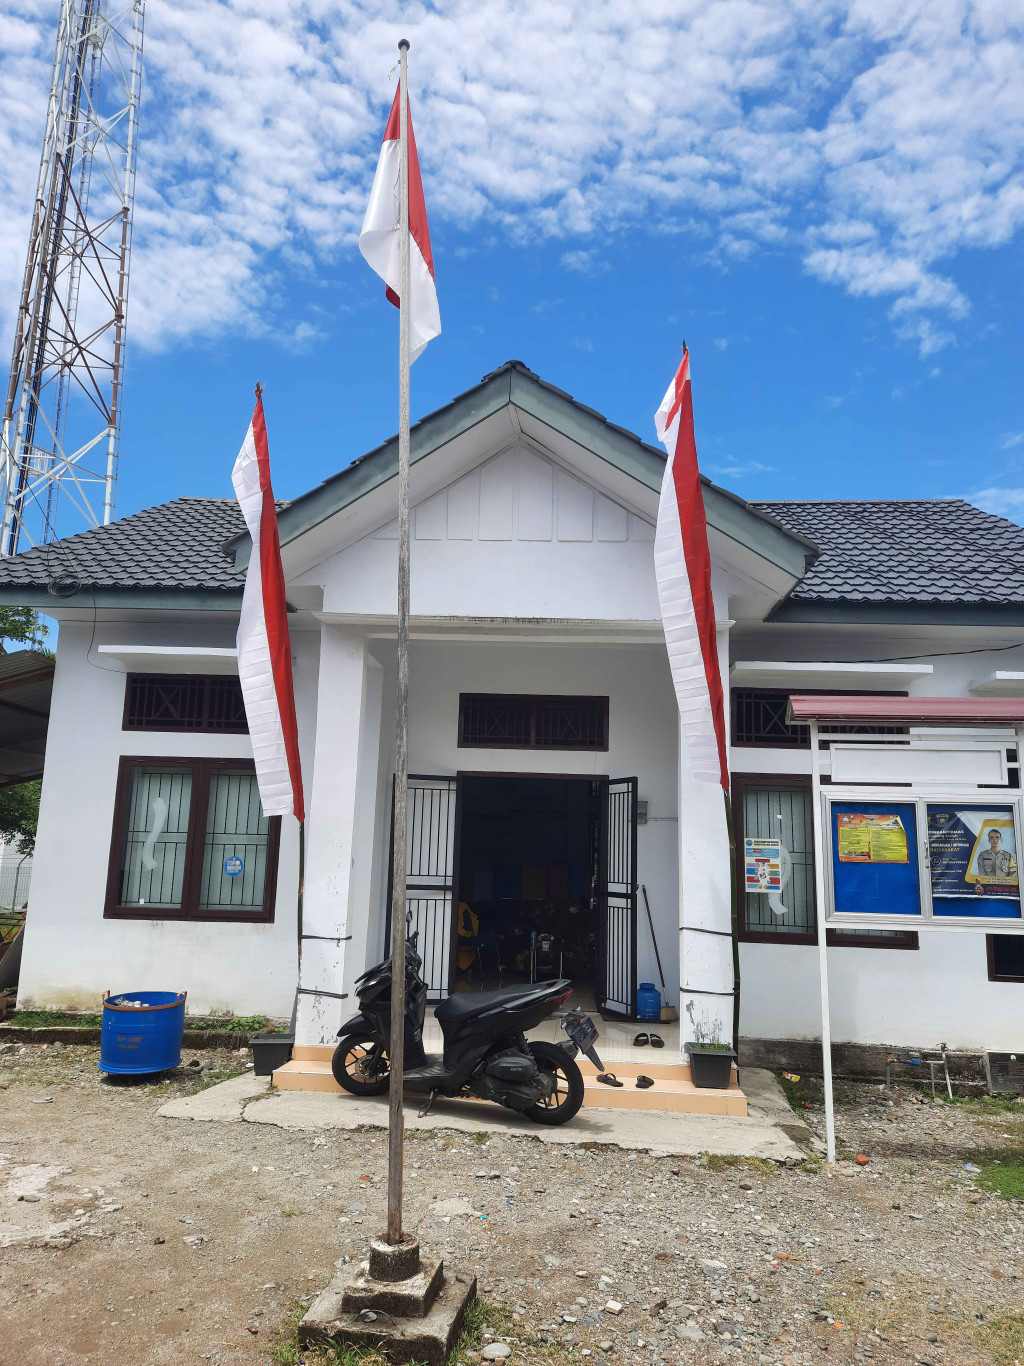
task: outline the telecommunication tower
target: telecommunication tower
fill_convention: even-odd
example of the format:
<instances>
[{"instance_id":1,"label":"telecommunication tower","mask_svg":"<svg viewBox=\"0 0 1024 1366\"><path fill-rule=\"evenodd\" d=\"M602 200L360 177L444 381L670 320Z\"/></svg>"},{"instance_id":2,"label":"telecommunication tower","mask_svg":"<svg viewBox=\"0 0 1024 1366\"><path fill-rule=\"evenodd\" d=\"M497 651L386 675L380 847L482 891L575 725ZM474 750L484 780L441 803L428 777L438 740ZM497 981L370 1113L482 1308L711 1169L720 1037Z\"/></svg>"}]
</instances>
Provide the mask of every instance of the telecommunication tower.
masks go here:
<instances>
[{"instance_id":1,"label":"telecommunication tower","mask_svg":"<svg viewBox=\"0 0 1024 1366\"><path fill-rule=\"evenodd\" d=\"M60 0L60 13L42 156L15 332L12 363L0 429L0 554L11 555L28 545L44 544L62 535L111 521L114 514L124 369L126 324L145 0Z\"/></svg>"}]
</instances>

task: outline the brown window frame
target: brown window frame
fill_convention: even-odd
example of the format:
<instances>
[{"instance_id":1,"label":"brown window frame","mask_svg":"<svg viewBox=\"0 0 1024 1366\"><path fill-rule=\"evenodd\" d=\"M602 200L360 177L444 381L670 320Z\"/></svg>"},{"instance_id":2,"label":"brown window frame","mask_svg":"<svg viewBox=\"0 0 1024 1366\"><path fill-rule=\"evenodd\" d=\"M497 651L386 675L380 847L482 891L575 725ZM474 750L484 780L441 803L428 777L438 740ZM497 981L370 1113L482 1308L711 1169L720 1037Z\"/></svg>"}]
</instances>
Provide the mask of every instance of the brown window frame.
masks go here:
<instances>
[{"instance_id":1,"label":"brown window frame","mask_svg":"<svg viewBox=\"0 0 1024 1366\"><path fill-rule=\"evenodd\" d=\"M608 696L510 694L478 693L460 693L459 699L458 748L525 750L537 752L607 752L609 748L609 700ZM549 703L563 706L574 703L597 704L596 708L600 730L600 743L591 745L569 744L539 744L535 742L537 705ZM466 703L489 703L524 704L530 706L530 741L526 743L467 739L465 735L465 713Z\"/></svg>"},{"instance_id":2,"label":"brown window frame","mask_svg":"<svg viewBox=\"0 0 1024 1366\"><path fill-rule=\"evenodd\" d=\"M204 854L210 778L215 771L231 770L255 773L253 760L227 758L162 756L121 756L118 771L104 912L104 919L196 921L226 923L274 923L281 824L281 816L269 817L266 869L263 906L231 913L199 910L199 892ZM192 794L186 843L186 857L181 907L177 909L125 906L118 902L127 827L132 768L146 766L187 769L192 772Z\"/></svg>"},{"instance_id":3,"label":"brown window frame","mask_svg":"<svg viewBox=\"0 0 1024 1366\"><path fill-rule=\"evenodd\" d=\"M811 792L812 782L810 775L780 774L734 774L732 778L731 796L736 849L741 849L744 836L743 810L745 792L750 789L785 789ZM746 889L742 861L738 856L735 860L735 891L737 910L737 936L740 942L786 945L817 945L817 910L815 906L813 929L809 932L769 934L746 929L745 901ZM899 931L900 937L878 937L847 932L838 935L835 929L826 928L826 945L837 947L856 947L910 951L920 949L917 931ZM812 874L814 869L814 852L812 848Z\"/></svg>"},{"instance_id":4,"label":"brown window frame","mask_svg":"<svg viewBox=\"0 0 1024 1366\"><path fill-rule=\"evenodd\" d=\"M211 684L227 679L239 683L235 674L168 674L132 672L126 676L122 730L134 732L185 734L195 733L229 735L249 734L249 730L243 704L241 715L241 726L214 725L211 716ZM132 720L132 696L134 688L146 683L157 685L163 684L180 686L187 683L201 683L203 687L201 717L198 724L186 725L162 724L158 722L138 722Z\"/></svg>"},{"instance_id":5,"label":"brown window frame","mask_svg":"<svg viewBox=\"0 0 1024 1366\"><path fill-rule=\"evenodd\" d=\"M988 975L988 980L992 982L1005 983L1024 983L1024 975L1015 975L997 974L995 968L995 946L994 941L997 935L993 933L986 935L986 951Z\"/></svg>"}]
</instances>

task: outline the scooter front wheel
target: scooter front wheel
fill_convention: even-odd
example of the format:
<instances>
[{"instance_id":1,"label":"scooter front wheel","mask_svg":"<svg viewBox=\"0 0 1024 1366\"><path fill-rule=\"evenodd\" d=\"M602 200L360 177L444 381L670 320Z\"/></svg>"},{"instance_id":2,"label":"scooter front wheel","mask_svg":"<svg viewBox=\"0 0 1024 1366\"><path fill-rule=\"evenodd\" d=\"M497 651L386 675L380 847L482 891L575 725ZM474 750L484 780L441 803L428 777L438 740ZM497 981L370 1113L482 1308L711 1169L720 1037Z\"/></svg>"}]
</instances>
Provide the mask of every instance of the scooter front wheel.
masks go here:
<instances>
[{"instance_id":1,"label":"scooter front wheel","mask_svg":"<svg viewBox=\"0 0 1024 1366\"><path fill-rule=\"evenodd\" d=\"M580 1109L584 1098L584 1081L576 1062L559 1046L540 1041L527 1044L541 1072L549 1074L553 1079L553 1089L550 1096L525 1110L524 1115L535 1123L552 1126L564 1124L572 1119Z\"/></svg>"},{"instance_id":2,"label":"scooter front wheel","mask_svg":"<svg viewBox=\"0 0 1024 1366\"><path fill-rule=\"evenodd\" d=\"M335 1080L342 1089L356 1096L374 1096L384 1094L389 1087L390 1065L380 1041L368 1034L351 1034L344 1037L335 1049L332 1059L332 1070Z\"/></svg>"}]
</instances>

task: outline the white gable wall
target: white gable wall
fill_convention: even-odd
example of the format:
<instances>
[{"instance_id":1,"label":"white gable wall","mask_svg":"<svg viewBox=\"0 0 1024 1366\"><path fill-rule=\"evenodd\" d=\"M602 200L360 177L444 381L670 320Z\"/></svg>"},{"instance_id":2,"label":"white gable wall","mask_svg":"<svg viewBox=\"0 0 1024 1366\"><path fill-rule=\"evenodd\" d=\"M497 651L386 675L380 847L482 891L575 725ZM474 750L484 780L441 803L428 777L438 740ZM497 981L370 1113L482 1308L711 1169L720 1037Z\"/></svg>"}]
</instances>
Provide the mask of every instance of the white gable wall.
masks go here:
<instances>
[{"instance_id":1,"label":"white gable wall","mask_svg":"<svg viewBox=\"0 0 1024 1366\"><path fill-rule=\"evenodd\" d=\"M414 616L600 619L655 621L659 616L652 552L654 525L546 457L524 446L503 451L414 507L411 552L412 611ZM389 523L358 541L297 580L324 584L324 612L377 616L394 614L397 567L397 523Z\"/></svg>"}]
</instances>

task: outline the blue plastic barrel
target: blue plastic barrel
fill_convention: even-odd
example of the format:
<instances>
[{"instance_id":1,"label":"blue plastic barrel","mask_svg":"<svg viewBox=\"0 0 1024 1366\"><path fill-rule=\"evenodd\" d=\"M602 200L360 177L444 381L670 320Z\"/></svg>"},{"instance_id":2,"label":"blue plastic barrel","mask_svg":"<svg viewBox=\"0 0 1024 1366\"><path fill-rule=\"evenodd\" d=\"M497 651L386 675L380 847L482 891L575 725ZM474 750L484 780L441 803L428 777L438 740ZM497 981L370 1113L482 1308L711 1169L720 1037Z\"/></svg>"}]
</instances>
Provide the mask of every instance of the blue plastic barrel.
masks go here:
<instances>
[{"instance_id":1,"label":"blue plastic barrel","mask_svg":"<svg viewBox=\"0 0 1024 1366\"><path fill-rule=\"evenodd\" d=\"M99 1069L107 1073L127 1075L155 1073L180 1066L184 1026L186 993L129 991L113 995L104 994Z\"/></svg>"},{"instance_id":2,"label":"blue plastic barrel","mask_svg":"<svg viewBox=\"0 0 1024 1366\"><path fill-rule=\"evenodd\" d=\"M637 994L637 1020L646 1022L661 1021L662 998L660 992L652 982L643 982L638 985Z\"/></svg>"}]
</instances>

